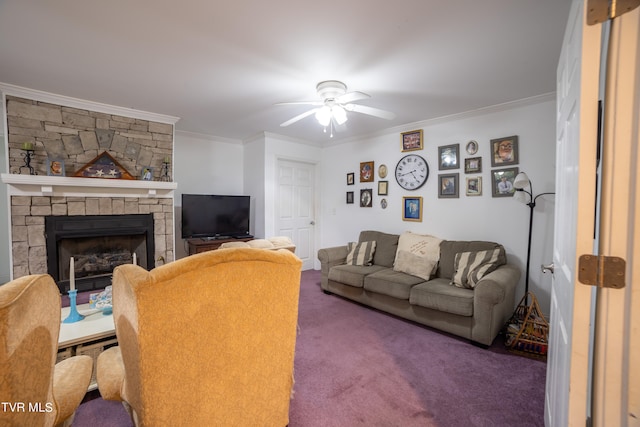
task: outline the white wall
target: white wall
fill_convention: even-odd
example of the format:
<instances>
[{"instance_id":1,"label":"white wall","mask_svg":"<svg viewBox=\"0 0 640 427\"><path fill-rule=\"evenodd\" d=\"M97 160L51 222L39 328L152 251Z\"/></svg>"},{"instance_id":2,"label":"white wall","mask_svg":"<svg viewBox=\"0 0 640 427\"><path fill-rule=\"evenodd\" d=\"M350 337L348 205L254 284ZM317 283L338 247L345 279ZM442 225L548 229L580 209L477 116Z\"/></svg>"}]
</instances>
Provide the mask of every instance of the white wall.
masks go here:
<instances>
[{"instance_id":1,"label":"white wall","mask_svg":"<svg viewBox=\"0 0 640 427\"><path fill-rule=\"evenodd\" d=\"M357 239L361 230L374 229L392 233L400 233L406 230L431 234L450 240L491 240L503 244L507 252L509 261L521 267L523 272L517 295L518 301L524 294L524 274L526 259L529 217L530 208L510 198L493 198L491 192L491 173L490 140L511 135L519 135L519 170L527 172L534 186L535 194L555 191L555 103L553 95L511 105L453 117L410 125L405 129L328 147L322 151L321 217L319 223L321 234L320 248L341 245ZM550 277L540 273L540 264L551 262L552 256L554 195L539 199L535 211L529 289L537 295L543 311L549 312ZM428 162L430 169L429 179L423 187L414 192L402 190L395 181L394 173L396 162L406 154L400 151L400 131L424 129L424 150L411 152L422 155ZM459 199L439 199L437 189L438 173L460 173ZM461 169L438 171L438 146L460 144ZM402 196L422 196L424 205L422 222L406 222L402 220ZM483 176L483 196L468 197L464 193L465 176ZM376 179L374 183L359 183L358 164L365 161L375 161ZM377 167L383 163L388 166L389 196L377 196ZM482 156L482 174L464 174L464 159ZM374 200L372 208L361 208L358 203L360 189L373 188ZM465 150L466 142L476 140L479 144L479 152L474 156L468 155ZM346 175L354 171L356 178L356 185L346 186ZM345 200L347 191L355 191L355 203L347 205ZM388 207L384 210L379 205L382 197L388 199Z\"/></svg>"},{"instance_id":2,"label":"white wall","mask_svg":"<svg viewBox=\"0 0 640 427\"><path fill-rule=\"evenodd\" d=\"M240 195L244 194L243 166L243 155L244 149L242 143L238 141L180 132L176 132L175 136L174 153L173 178L178 184L175 194L175 213L176 259L186 256L188 252L185 240L181 239L181 194L213 194Z\"/></svg>"}]
</instances>

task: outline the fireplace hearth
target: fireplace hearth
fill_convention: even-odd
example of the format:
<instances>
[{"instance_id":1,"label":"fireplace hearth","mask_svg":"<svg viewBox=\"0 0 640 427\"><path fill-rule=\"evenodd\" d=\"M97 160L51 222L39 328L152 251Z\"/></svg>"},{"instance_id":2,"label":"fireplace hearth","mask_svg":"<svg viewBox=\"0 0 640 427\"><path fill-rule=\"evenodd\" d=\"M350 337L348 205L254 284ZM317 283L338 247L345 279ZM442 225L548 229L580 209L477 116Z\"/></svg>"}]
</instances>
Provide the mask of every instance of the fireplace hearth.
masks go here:
<instances>
[{"instance_id":1,"label":"fireplace hearth","mask_svg":"<svg viewBox=\"0 0 640 427\"><path fill-rule=\"evenodd\" d=\"M75 285L79 292L103 289L110 284L113 269L119 265L134 262L134 256L139 265L148 270L154 268L154 222L152 214L132 214L128 215L89 215L67 216L45 216L45 229L47 264L48 273L53 277L62 293L69 292L70 258L74 258Z\"/></svg>"}]
</instances>

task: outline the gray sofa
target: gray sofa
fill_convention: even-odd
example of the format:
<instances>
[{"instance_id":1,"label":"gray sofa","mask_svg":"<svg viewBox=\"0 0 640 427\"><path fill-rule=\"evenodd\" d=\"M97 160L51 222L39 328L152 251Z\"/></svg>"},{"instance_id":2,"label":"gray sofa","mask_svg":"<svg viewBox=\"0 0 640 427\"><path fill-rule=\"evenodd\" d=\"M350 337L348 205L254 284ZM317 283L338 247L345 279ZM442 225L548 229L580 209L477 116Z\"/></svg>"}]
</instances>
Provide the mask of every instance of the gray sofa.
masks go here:
<instances>
[{"instance_id":1,"label":"gray sofa","mask_svg":"<svg viewBox=\"0 0 640 427\"><path fill-rule=\"evenodd\" d=\"M348 252L347 245L321 249L317 253L321 264L321 287L325 293L333 293L397 316L465 338L485 346L489 346L512 314L515 306L515 290L521 274L517 267L506 263L504 248L497 243L480 241L441 241L440 246L440 256L435 274L428 280L398 271L393 270L399 235L373 231L361 231L358 242L376 241L372 265L346 265ZM462 288L450 284L454 273L454 262L456 253L491 250L499 248L500 266L480 279L473 289Z\"/></svg>"}]
</instances>

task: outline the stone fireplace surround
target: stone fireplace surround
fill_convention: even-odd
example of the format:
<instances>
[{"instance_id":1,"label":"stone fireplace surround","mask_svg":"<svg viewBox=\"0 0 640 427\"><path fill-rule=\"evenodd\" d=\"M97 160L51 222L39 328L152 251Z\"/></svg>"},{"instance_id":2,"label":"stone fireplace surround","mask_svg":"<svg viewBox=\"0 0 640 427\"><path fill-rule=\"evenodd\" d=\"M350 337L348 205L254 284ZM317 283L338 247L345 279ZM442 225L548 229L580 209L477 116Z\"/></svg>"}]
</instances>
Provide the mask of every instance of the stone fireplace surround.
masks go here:
<instances>
[{"instance_id":1,"label":"stone fireplace surround","mask_svg":"<svg viewBox=\"0 0 640 427\"><path fill-rule=\"evenodd\" d=\"M10 225L12 279L29 274L47 273L46 240L44 231L45 217L52 215L107 215L152 214L154 227L154 251L153 258L155 266L175 260L175 252L173 192L177 183L158 181L163 159L173 159L174 126L179 118L103 104L2 84L0 88L7 121L0 128L4 132L9 173L0 175L2 183L8 185ZM151 166L155 181L105 179L72 177L74 172L103 151L107 152L135 176L139 176L142 169ZM21 147L27 141L34 145L34 162L38 175L18 175L18 167L23 164ZM66 171L65 177L47 176L44 168L47 158L63 159Z\"/></svg>"}]
</instances>

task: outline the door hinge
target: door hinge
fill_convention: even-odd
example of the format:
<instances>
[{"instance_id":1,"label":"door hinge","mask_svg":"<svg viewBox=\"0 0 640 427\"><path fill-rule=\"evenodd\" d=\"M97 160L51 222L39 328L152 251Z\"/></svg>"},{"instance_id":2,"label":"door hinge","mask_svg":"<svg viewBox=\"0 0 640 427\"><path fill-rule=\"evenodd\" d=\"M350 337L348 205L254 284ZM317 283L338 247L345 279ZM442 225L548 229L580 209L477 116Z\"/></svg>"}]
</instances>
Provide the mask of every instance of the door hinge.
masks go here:
<instances>
[{"instance_id":1,"label":"door hinge","mask_svg":"<svg viewBox=\"0 0 640 427\"><path fill-rule=\"evenodd\" d=\"M587 0L587 25L594 25L617 17L634 9L640 5L640 0Z\"/></svg>"},{"instance_id":2,"label":"door hinge","mask_svg":"<svg viewBox=\"0 0 640 427\"><path fill-rule=\"evenodd\" d=\"M619 257L589 255L581 255L579 258L578 279L580 283L588 285L606 288L611 288L620 289L625 287L625 281L626 261Z\"/></svg>"}]
</instances>

